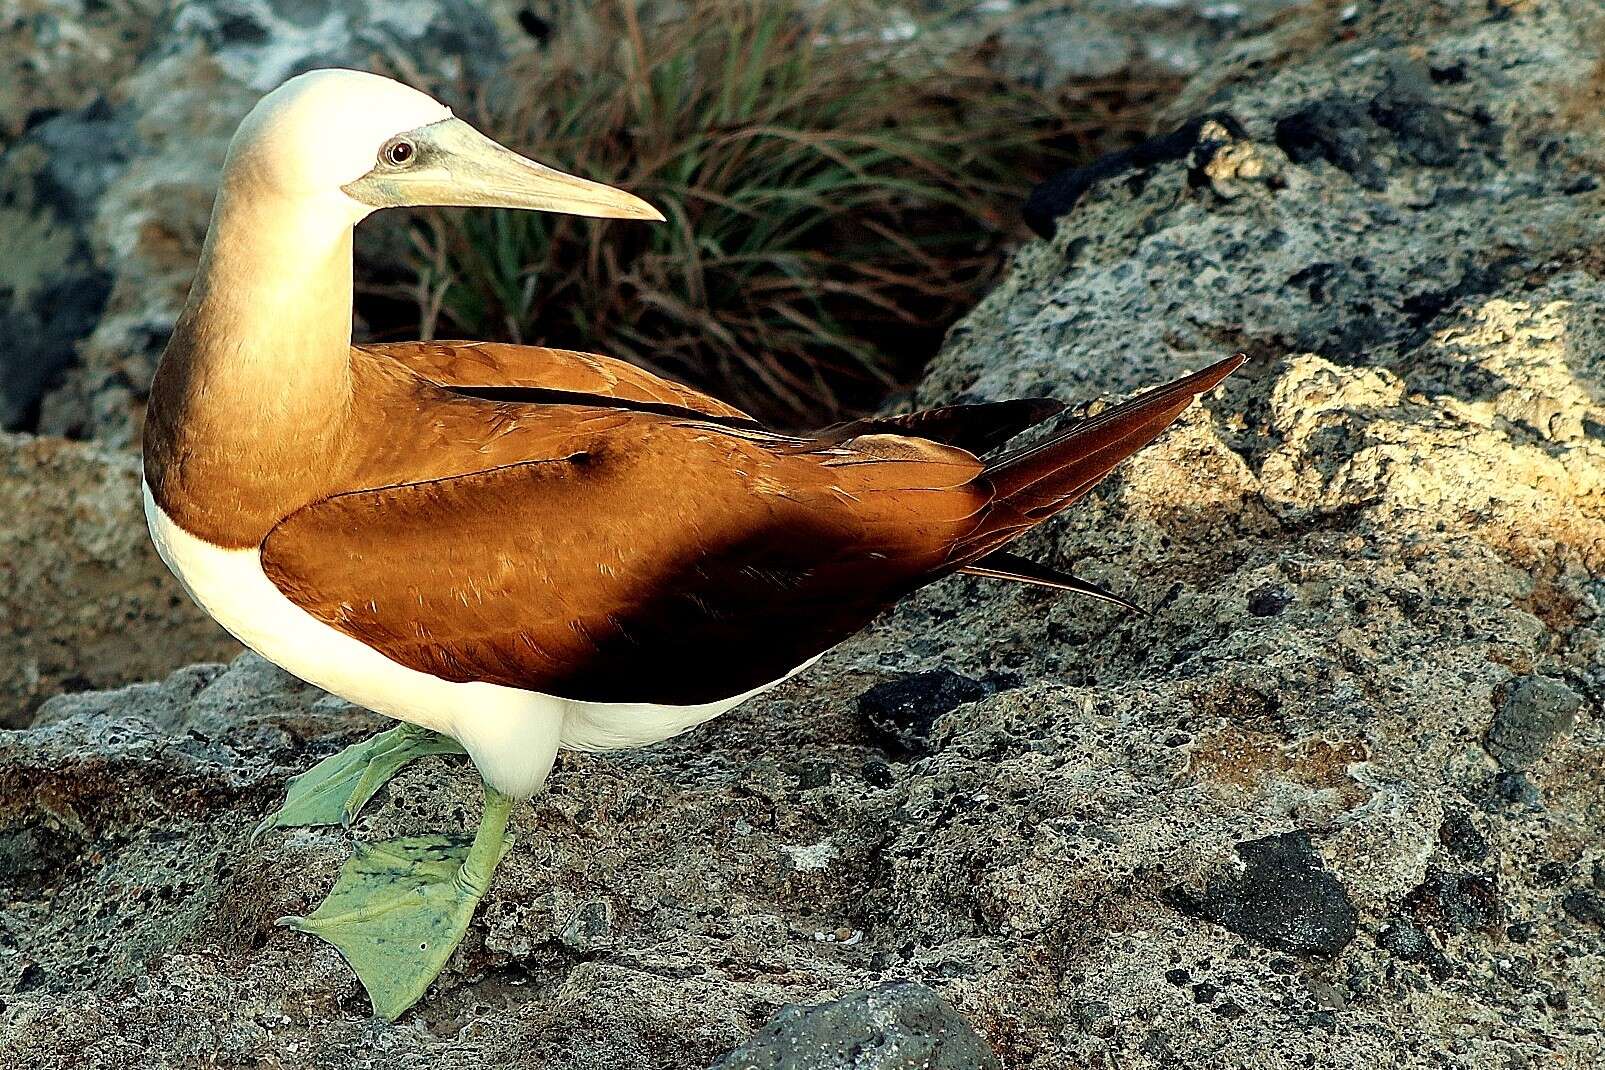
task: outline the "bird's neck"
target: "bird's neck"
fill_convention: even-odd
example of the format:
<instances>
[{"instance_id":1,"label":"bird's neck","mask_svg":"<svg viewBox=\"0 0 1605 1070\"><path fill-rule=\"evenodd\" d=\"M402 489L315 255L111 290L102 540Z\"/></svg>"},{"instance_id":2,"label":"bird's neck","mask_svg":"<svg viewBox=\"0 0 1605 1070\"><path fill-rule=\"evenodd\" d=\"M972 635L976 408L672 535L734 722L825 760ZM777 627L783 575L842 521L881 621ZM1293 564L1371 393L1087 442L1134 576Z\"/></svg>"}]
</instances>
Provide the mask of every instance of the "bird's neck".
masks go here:
<instances>
[{"instance_id":1,"label":"bird's neck","mask_svg":"<svg viewBox=\"0 0 1605 1070\"><path fill-rule=\"evenodd\" d=\"M206 495L237 510L281 511L334 458L351 404L352 214L348 203L239 195L226 184L217 199L195 281L153 382L145 430L145 475L158 501Z\"/></svg>"},{"instance_id":2,"label":"bird's neck","mask_svg":"<svg viewBox=\"0 0 1605 1070\"><path fill-rule=\"evenodd\" d=\"M344 198L327 200L235 195L225 187L217 202L190 296L176 326L169 355L202 362L217 373L227 375L231 391L263 405L339 400L347 388L353 300L352 218Z\"/></svg>"}]
</instances>

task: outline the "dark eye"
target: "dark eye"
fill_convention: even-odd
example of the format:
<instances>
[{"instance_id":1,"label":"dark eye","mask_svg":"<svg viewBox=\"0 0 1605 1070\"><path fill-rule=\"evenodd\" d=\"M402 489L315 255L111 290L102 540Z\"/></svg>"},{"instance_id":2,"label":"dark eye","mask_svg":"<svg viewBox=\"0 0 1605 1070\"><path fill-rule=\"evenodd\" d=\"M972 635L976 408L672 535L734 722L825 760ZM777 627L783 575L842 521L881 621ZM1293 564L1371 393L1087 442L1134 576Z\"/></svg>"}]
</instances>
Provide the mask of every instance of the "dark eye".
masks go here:
<instances>
[{"instance_id":1,"label":"dark eye","mask_svg":"<svg viewBox=\"0 0 1605 1070\"><path fill-rule=\"evenodd\" d=\"M405 139L398 139L385 147L382 151L383 159L392 166L401 166L411 161L415 154L415 146L409 141Z\"/></svg>"}]
</instances>

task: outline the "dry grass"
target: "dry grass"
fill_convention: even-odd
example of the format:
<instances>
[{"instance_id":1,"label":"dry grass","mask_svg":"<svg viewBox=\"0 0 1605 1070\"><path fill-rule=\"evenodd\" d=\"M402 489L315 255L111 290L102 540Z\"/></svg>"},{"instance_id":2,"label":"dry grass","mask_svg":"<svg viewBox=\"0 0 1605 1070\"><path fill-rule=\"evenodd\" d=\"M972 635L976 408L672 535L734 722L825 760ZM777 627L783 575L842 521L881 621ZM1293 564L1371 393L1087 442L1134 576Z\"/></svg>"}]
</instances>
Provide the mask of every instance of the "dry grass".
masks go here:
<instances>
[{"instance_id":1,"label":"dry grass","mask_svg":"<svg viewBox=\"0 0 1605 1070\"><path fill-rule=\"evenodd\" d=\"M686 0L677 18L648 23L633 0L574 6L555 28L553 47L516 63L504 81L514 92L479 100L468 117L507 145L549 164L632 190L658 207L669 220L656 226L529 213L437 213L416 230L414 275L405 286L424 336L512 339L607 352L707 388L772 420L792 426L868 409L919 371L951 323L978 299L997 275L1025 193L1042 174L1084 157L1089 126L1120 134L1119 95L1091 92L1077 105L998 77L979 54L937 55L924 34L899 39L867 9L824 0Z\"/></svg>"}]
</instances>

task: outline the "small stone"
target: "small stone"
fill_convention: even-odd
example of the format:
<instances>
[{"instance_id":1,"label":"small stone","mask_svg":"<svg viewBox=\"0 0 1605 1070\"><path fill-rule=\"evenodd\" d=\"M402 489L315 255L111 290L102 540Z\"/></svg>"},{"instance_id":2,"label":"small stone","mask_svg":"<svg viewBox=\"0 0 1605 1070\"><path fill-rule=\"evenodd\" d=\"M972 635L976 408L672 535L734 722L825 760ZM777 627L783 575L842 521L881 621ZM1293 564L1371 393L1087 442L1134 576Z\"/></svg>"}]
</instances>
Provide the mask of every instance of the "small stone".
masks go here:
<instances>
[{"instance_id":1,"label":"small stone","mask_svg":"<svg viewBox=\"0 0 1605 1070\"><path fill-rule=\"evenodd\" d=\"M1487 750L1507 769L1521 769L1537 761L1551 743L1574 728L1578 712L1582 706L1582 698L1566 684L1552 678L1534 675L1523 677L1515 682L1495 716L1487 735Z\"/></svg>"},{"instance_id":2,"label":"small stone","mask_svg":"<svg viewBox=\"0 0 1605 1070\"><path fill-rule=\"evenodd\" d=\"M1458 808L1446 812L1438 834L1440 843L1454 856L1468 862L1479 862L1487 857L1489 850L1487 840L1472 821L1469 813Z\"/></svg>"},{"instance_id":3,"label":"small stone","mask_svg":"<svg viewBox=\"0 0 1605 1070\"><path fill-rule=\"evenodd\" d=\"M1592 891L1583 889L1576 889L1567 893L1562 900L1562 906L1566 914L1576 921L1605 928L1605 897Z\"/></svg>"},{"instance_id":4,"label":"small stone","mask_svg":"<svg viewBox=\"0 0 1605 1070\"><path fill-rule=\"evenodd\" d=\"M1500 897L1494 879L1481 875L1451 873L1430 865L1424 881L1405 896L1403 904L1419 924L1445 933L1459 933L1471 930L1493 933L1498 927L1501 919Z\"/></svg>"},{"instance_id":5,"label":"small stone","mask_svg":"<svg viewBox=\"0 0 1605 1070\"><path fill-rule=\"evenodd\" d=\"M785 1006L756 1035L714 1063L712 1070L964 1070L1001 1070L996 1054L955 1009L930 988L912 982L893 982L812 1007Z\"/></svg>"},{"instance_id":6,"label":"small stone","mask_svg":"<svg viewBox=\"0 0 1605 1070\"><path fill-rule=\"evenodd\" d=\"M1357 913L1342 884L1324 865L1305 831L1296 831L1236 845L1244 867L1213 879L1201 895L1176 887L1167 892L1167 899L1183 913L1213 922L1264 946L1297 954L1336 955L1356 936Z\"/></svg>"},{"instance_id":7,"label":"small stone","mask_svg":"<svg viewBox=\"0 0 1605 1070\"><path fill-rule=\"evenodd\" d=\"M1280 615L1294 600L1293 593L1281 585L1267 584L1249 592L1247 606L1249 613L1257 617L1270 617Z\"/></svg>"},{"instance_id":8,"label":"small stone","mask_svg":"<svg viewBox=\"0 0 1605 1070\"><path fill-rule=\"evenodd\" d=\"M939 669L909 674L875 685L861 695L858 701L859 712L873 736L890 750L908 755L929 753L931 736L937 719L960 706L983 698L990 692L986 685L947 669Z\"/></svg>"},{"instance_id":9,"label":"small stone","mask_svg":"<svg viewBox=\"0 0 1605 1070\"><path fill-rule=\"evenodd\" d=\"M559 934L559 941L566 949L581 955L587 955L611 947L613 943L613 922L611 905L601 900L592 900L583 904L570 919Z\"/></svg>"}]
</instances>

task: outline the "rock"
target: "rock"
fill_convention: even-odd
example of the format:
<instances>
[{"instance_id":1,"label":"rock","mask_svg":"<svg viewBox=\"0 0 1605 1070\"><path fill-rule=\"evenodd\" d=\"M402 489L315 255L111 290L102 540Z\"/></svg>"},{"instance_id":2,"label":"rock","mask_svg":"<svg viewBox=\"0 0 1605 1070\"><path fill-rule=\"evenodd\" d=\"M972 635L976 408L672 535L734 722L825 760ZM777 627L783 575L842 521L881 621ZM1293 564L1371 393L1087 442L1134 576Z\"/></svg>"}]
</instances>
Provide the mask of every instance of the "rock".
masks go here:
<instances>
[{"instance_id":1,"label":"rock","mask_svg":"<svg viewBox=\"0 0 1605 1070\"><path fill-rule=\"evenodd\" d=\"M147 45L162 4L156 0L123 0L115 5L96 0L32 0L28 3L7 5L0 13L0 151L28 129L52 116L94 106L110 85L125 75Z\"/></svg>"},{"instance_id":2,"label":"rock","mask_svg":"<svg viewBox=\"0 0 1605 1070\"><path fill-rule=\"evenodd\" d=\"M145 530L137 460L120 453L56 439L0 434L0 727L27 724L41 700L60 691L110 687L163 674L188 663L225 657L239 648L190 600L156 555Z\"/></svg>"},{"instance_id":3,"label":"rock","mask_svg":"<svg viewBox=\"0 0 1605 1070\"><path fill-rule=\"evenodd\" d=\"M1356 935L1357 914L1342 884L1325 869L1306 833L1294 832L1237 845L1243 869L1217 878L1198 896L1182 888L1172 889L1171 899L1182 912L1209 920L1264 946L1293 953L1333 956L1341 952Z\"/></svg>"},{"instance_id":4,"label":"rock","mask_svg":"<svg viewBox=\"0 0 1605 1070\"><path fill-rule=\"evenodd\" d=\"M909 674L874 685L858 699L859 712L874 736L898 753L919 754L929 750L931 734L938 719L964 703L978 701L989 692L985 685L945 668Z\"/></svg>"},{"instance_id":5,"label":"rock","mask_svg":"<svg viewBox=\"0 0 1605 1070\"><path fill-rule=\"evenodd\" d=\"M1523 768L1540 759L1547 747L1559 737L1573 729L1582 706L1582 698L1560 681L1541 676L1527 676L1515 682L1496 714L1488 733L1488 749L1506 768Z\"/></svg>"},{"instance_id":6,"label":"rock","mask_svg":"<svg viewBox=\"0 0 1605 1070\"><path fill-rule=\"evenodd\" d=\"M1420 926L1455 935L1474 928L1492 933L1502 925L1501 908L1495 880L1482 874L1457 874L1429 867L1425 881L1405 897L1402 904Z\"/></svg>"},{"instance_id":7,"label":"rock","mask_svg":"<svg viewBox=\"0 0 1605 1070\"><path fill-rule=\"evenodd\" d=\"M1227 4L1195 0L1167 0L1163 4L1124 0L1073 0L1048 6L1020 4L997 20L995 48L1002 54L994 61L1015 76L1052 90L1073 80L1106 78L1123 73L1171 77L1196 73L1226 40L1249 33L1297 5L1297 0L1256 0ZM975 5L995 18L1000 4Z\"/></svg>"},{"instance_id":8,"label":"rock","mask_svg":"<svg viewBox=\"0 0 1605 1070\"><path fill-rule=\"evenodd\" d=\"M0 355L0 426L97 439L109 445L133 445L154 366L188 289L228 140L239 120L260 95L294 74L317 67L342 65L397 72L451 96L452 87L490 80L505 55L514 19L498 4L494 15L465 0L333 4L320 0L189 0L174 4L73 5L67 0L51 0L52 15L33 22L35 32L64 38L84 24L93 34L81 47L109 60L96 69L89 56L63 46L61 62L100 91L94 97L62 91L40 107L61 112L29 133L0 159L0 190L41 183L34 143L51 138L49 159L54 170L95 177L93 195L66 199L11 195L0 201L11 232L31 236L23 251L0 267L0 327L27 327L46 293L54 310L24 347ZM361 238L365 247L397 240L394 221L381 221ZM10 60L12 68L27 71L45 61L26 54ZM41 70L33 80L42 92L49 80Z\"/></svg>"},{"instance_id":9,"label":"rock","mask_svg":"<svg viewBox=\"0 0 1605 1070\"><path fill-rule=\"evenodd\" d=\"M1605 897L1586 889L1576 889L1567 893L1562 900L1562 905L1565 912L1573 920L1600 928L1605 928Z\"/></svg>"},{"instance_id":10,"label":"rock","mask_svg":"<svg viewBox=\"0 0 1605 1070\"><path fill-rule=\"evenodd\" d=\"M1446 813L1439 831L1439 841L1450 853L1463 861L1476 863L1483 860L1489 855L1489 843L1466 810L1455 809Z\"/></svg>"},{"instance_id":11,"label":"rock","mask_svg":"<svg viewBox=\"0 0 1605 1070\"><path fill-rule=\"evenodd\" d=\"M0 330L8 340L0 359L0 429L34 425L47 387L54 386L76 358L76 344L93 330L111 290L111 274L94 260L81 222L89 217L113 176L127 163L133 142L131 120L99 99L78 112L51 117L36 125L0 157L0 216L10 236L8 254L0 264Z\"/></svg>"},{"instance_id":12,"label":"rock","mask_svg":"<svg viewBox=\"0 0 1605 1070\"><path fill-rule=\"evenodd\" d=\"M637 753L562 756L547 792L514 812L515 842L461 950L418 1008L393 1027L376 1023L339 955L271 924L322 897L351 840L464 827L478 814L477 779L461 762L434 758L405 770L353 829L295 830L248 842L288 777L374 725L248 658L123 693L53 699L39 727L0 738L0 1050L21 1067L146 1066L154 1059L316 1066L706 1066L753 1038L781 1005L809 1006L906 978L940 995L1009 1066L1416 1066L1424 1050L1449 1067L1595 1064L1605 961L1591 900L1605 836L1605 669L1605 199L1588 182L1605 156L1597 3L1435 3L1327 5L1244 38L1198 72L1160 129L1211 116L1183 151L1131 159L1089 184L950 340L919 392L924 401L1049 393L1074 402L1141 388L1239 349L1252 360L1151 448L1017 550L1137 594L1152 616L962 576L915 594L813 669L682 738ZM867 733L858 699L876 683L939 670L1012 684L950 705L911 761ZM1580 704L1518 769L1490 752L1491 725L1525 679L1563 682ZM1316 129L1357 155L1285 149L1277 126L1327 101Z\"/></svg>"},{"instance_id":13,"label":"rock","mask_svg":"<svg viewBox=\"0 0 1605 1070\"><path fill-rule=\"evenodd\" d=\"M1001 1070L996 1054L938 994L921 984L890 983L831 1002L811 1007L785 1006L752 1038L714 1064L714 1070Z\"/></svg>"}]
</instances>

